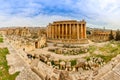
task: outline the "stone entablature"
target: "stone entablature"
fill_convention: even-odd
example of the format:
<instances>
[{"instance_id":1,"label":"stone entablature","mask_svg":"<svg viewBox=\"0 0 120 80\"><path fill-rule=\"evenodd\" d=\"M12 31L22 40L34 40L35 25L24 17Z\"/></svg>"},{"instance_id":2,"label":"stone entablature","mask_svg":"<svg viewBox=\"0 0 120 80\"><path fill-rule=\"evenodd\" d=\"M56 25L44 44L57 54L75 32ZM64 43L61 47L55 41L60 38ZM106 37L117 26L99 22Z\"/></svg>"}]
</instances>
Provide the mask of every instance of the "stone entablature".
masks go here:
<instances>
[{"instance_id":1,"label":"stone entablature","mask_svg":"<svg viewBox=\"0 0 120 80\"><path fill-rule=\"evenodd\" d=\"M56 21L52 23L50 23L47 27L47 36L48 40L61 40L61 42L67 40L75 40L76 43L76 39L78 41L82 39L86 39L86 22L84 20L80 21L72 20L68 20L66 21Z\"/></svg>"}]
</instances>

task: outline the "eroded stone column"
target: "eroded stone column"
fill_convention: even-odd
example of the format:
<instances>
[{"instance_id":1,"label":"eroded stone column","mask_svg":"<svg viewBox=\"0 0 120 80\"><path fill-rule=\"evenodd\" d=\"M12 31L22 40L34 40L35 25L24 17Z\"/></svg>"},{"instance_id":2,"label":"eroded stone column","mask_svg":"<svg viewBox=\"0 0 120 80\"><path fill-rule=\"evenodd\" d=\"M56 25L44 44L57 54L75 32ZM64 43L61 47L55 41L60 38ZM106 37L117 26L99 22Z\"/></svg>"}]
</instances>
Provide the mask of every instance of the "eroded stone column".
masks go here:
<instances>
[{"instance_id":1,"label":"eroded stone column","mask_svg":"<svg viewBox=\"0 0 120 80\"><path fill-rule=\"evenodd\" d=\"M49 24L49 34L48 34L51 39L51 26Z\"/></svg>"},{"instance_id":2,"label":"eroded stone column","mask_svg":"<svg viewBox=\"0 0 120 80\"><path fill-rule=\"evenodd\" d=\"M85 24L81 24L83 25L83 37L84 39L86 35L84 34L86 33L85 30Z\"/></svg>"},{"instance_id":3,"label":"eroded stone column","mask_svg":"<svg viewBox=\"0 0 120 80\"><path fill-rule=\"evenodd\" d=\"M62 24L62 39L64 39L64 24Z\"/></svg>"},{"instance_id":4,"label":"eroded stone column","mask_svg":"<svg viewBox=\"0 0 120 80\"><path fill-rule=\"evenodd\" d=\"M48 31L47 29L48 33L47 34L48 38L50 38L50 33L49 35L50 31L50 27L48 25Z\"/></svg>"},{"instance_id":5,"label":"eroded stone column","mask_svg":"<svg viewBox=\"0 0 120 80\"><path fill-rule=\"evenodd\" d=\"M75 38L73 37L74 35L73 36L74 32L74 24L72 24L71 29L71 33L72 31L71 35L71 39Z\"/></svg>"},{"instance_id":6,"label":"eroded stone column","mask_svg":"<svg viewBox=\"0 0 120 80\"><path fill-rule=\"evenodd\" d=\"M80 35L79 28L79 24L77 24L77 38L79 41L79 33Z\"/></svg>"},{"instance_id":7,"label":"eroded stone column","mask_svg":"<svg viewBox=\"0 0 120 80\"><path fill-rule=\"evenodd\" d=\"M88 37L86 35L86 24L84 24L84 28L85 36L84 38Z\"/></svg>"},{"instance_id":8,"label":"eroded stone column","mask_svg":"<svg viewBox=\"0 0 120 80\"><path fill-rule=\"evenodd\" d=\"M49 27L47 26L47 36L49 39L49 35L48 34L49 34L48 30L49 32Z\"/></svg>"},{"instance_id":9,"label":"eroded stone column","mask_svg":"<svg viewBox=\"0 0 120 80\"><path fill-rule=\"evenodd\" d=\"M52 37L52 30L51 25L49 26L50 30L50 35L49 33L51 39Z\"/></svg>"},{"instance_id":10,"label":"eroded stone column","mask_svg":"<svg viewBox=\"0 0 120 80\"><path fill-rule=\"evenodd\" d=\"M57 25L54 25L54 38L57 39Z\"/></svg>"},{"instance_id":11,"label":"eroded stone column","mask_svg":"<svg viewBox=\"0 0 120 80\"><path fill-rule=\"evenodd\" d=\"M75 27L73 23L71 28L72 32L71 36L73 37L71 37L73 40L75 35L74 34L74 29Z\"/></svg>"},{"instance_id":12,"label":"eroded stone column","mask_svg":"<svg viewBox=\"0 0 120 80\"><path fill-rule=\"evenodd\" d=\"M60 31L60 24L58 24L58 39L60 39L60 34L61 36Z\"/></svg>"},{"instance_id":13,"label":"eroded stone column","mask_svg":"<svg viewBox=\"0 0 120 80\"><path fill-rule=\"evenodd\" d=\"M54 39L54 25L52 25L52 39Z\"/></svg>"},{"instance_id":14,"label":"eroded stone column","mask_svg":"<svg viewBox=\"0 0 120 80\"><path fill-rule=\"evenodd\" d=\"M73 24L70 24L69 29L69 39L71 39L71 25Z\"/></svg>"},{"instance_id":15,"label":"eroded stone column","mask_svg":"<svg viewBox=\"0 0 120 80\"><path fill-rule=\"evenodd\" d=\"M75 39L78 39L78 36L77 31L78 33L77 28L77 24L75 24Z\"/></svg>"},{"instance_id":16,"label":"eroded stone column","mask_svg":"<svg viewBox=\"0 0 120 80\"><path fill-rule=\"evenodd\" d=\"M81 27L81 40L83 37L83 25L82 23L80 29Z\"/></svg>"},{"instance_id":17,"label":"eroded stone column","mask_svg":"<svg viewBox=\"0 0 120 80\"><path fill-rule=\"evenodd\" d=\"M68 29L68 25L66 24L65 24L66 31L66 35L65 33L66 37L64 38L68 39L68 35L67 35L68 31L67 27Z\"/></svg>"}]
</instances>

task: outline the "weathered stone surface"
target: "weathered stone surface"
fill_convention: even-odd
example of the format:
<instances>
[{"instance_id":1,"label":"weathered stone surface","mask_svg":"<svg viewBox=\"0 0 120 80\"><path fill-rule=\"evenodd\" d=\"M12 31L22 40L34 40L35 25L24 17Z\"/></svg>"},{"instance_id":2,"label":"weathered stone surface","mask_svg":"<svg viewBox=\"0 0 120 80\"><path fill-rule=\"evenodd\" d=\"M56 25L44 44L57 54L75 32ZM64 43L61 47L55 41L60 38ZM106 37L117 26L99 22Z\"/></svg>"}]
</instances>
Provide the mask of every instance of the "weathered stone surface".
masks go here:
<instances>
[{"instance_id":1,"label":"weathered stone surface","mask_svg":"<svg viewBox=\"0 0 120 80\"><path fill-rule=\"evenodd\" d=\"M32 59L31 66L32 67L37 67L38 65L39 59L34 59L33 61Z\"/></svg>"},{"instance_id":2,"label":"weathered stone surface","mask_svg":"<svg viewBox=\"0 0 120 80\"><path fill-rule=\"evenodd\" d=\"M115 71L111 71L105 75L102 77L101 76L101 80L119 80L120 79L120 75L114 72Z\"/></svg>"},{"instance_id":3,"label":"weathered stone surface","mask_svg":"<svg viewBox=\"0 0 120 80\"><path fill-rule=\"evenodd\" d=\"M58 42L65 43L63 42L68 43L88 43L87 39L85 38L87 37L86 34L86 22L84 20L80 21L72 20L69 20L65 21L56 21L51 24L51 23L48 25L47 30L47 36L48 40L53 42L56 43L60 43ZM68 32L69 30L69 34Z\"/></svg>"},{"instance_id":4,"label":"weathered stone surface","mask_svg":"<svg viewBox=\"0 0 120 80\"><path fill-rule=\"evenodd\" d=\"M16 78L16 80L42 80L39 76L32 72L31 69L24 69L24 70L20 72L20 73Z\"/></svg>"},{"instance_id":5,"label":"weathered stone surface","mask_svg":"<svg viewBox=\"0 0 120 80\"><path fill-rule=\"evenodd\" d=\"M93 41L98 42L104 41L108 41L109 39L109 35L111 31L112 30L106 30L94 29L94 30L90 32L92 32L91 36L87 37ZM114 30L113 33L114 37L116 33Z\"/></svg>"},{"instance_id":6,"label":"weathered stone surface","mask_svg":"<svg viewBox=\"0 0 120 80\"><path fill-rule=\"evenodd\" d=\"M7 55L6 58L8 62L8 64L10 67L9 72L10 74L14 74L16 72L20 72L18 76L17 75L16 80L41 80L41 78L33 72L30 68L28 64L25 60L17 51L17 50L14 49L13 46L12 46L6 42L5 41L5 45L8 49L10 53L10 54Z\"/></svg>"},{"instance_id":7,"label":"weathered stone surface","mask_svg":"<svg viewBox=\"0 0 120 80\"><path fill-rule=\"evenodd\" d=\"M72 80L72 79L69 74L69 72L65 71L61 71L59 75L59 80Z\"/></svg>"},{"instance_id":8,"label":"weathered stone surface","mask_svg":"<svg viewBox=\"0 0 120 80\"><path fill-rule=\"evenodd\" d=\"M95 78L94 76L95 80L119 80L120 78L120 63L118 62L119 60L119 55L113 59L111 59L113 60L108 63L110 64L107 64L99 70L99 72L97 76ZM115 62L115 63L114 64L114 62Z\"/></svg>"}]
</instances>

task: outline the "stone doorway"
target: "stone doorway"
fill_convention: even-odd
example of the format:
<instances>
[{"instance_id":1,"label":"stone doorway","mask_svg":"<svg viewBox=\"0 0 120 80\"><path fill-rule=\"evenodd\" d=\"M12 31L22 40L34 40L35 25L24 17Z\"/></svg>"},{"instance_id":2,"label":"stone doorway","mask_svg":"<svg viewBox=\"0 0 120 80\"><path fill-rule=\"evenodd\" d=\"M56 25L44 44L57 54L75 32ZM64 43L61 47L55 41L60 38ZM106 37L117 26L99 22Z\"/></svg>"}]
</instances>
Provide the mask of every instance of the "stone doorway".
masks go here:
<instances>
[{"instance_id":1,"label":"stone doorway","mask_svg":"<svg viewBox=\"0 0 120 80\"><path fill-rule=\"evenodd\" d=\"M38 48L38 42L35 42L35 48Z\"/></svg>"}]
</instances>

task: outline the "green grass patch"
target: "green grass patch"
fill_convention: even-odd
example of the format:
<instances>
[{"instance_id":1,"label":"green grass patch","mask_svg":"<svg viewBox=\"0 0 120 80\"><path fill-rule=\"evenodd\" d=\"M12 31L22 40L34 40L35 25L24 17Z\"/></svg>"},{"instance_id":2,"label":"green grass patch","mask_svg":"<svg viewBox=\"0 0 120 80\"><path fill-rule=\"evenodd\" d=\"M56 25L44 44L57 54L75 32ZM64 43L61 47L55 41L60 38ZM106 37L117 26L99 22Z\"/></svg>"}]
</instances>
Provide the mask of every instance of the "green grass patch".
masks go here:
<instances>
[{"instance_id":1,"label":"green grass patch","mask_svg":"<svg viewBox=\"0 0 120 80\"><path fill-rule=\"evenodd\" d=\"M90 57L99 57L103 59L105 63L106 61L106 63L110 61L111 61L111 59L115 57L119 54L120 54L120 41L113 41L109 43L99 47L93 46L89 46L89 51L90 55L83 58L86 59L88 62L90 59ZM96 51L99 53L98 54L93 52ZM97 51L97 50L98 50L99 51ZM91 55L91 53L92 53L92 54ZM101 53L101 54L100 55L100 53Z\"/></svg>"},{"instance_id":2,"label":"green grass patch","mask_svg":"<svg viewBox=\"0 0 120 80\"><path fill-rule=\"evenodd\" d=\"M93 52L97 49L96 46L89 46L89 53L92 53L90 54L95 53Z\"/></svg>"},{"instance_id":3,"label":"green grass patch","mask_svg":"<svg viewBox=\"0 0 120 80\"><path fill-rule=\"evenodd\" d=\"M118 55L118 53L114 53L116 54L112 53L107 55L97 54L93 54L89 56L84 57L84 60L85 58L88 62L90 59L90 57L99 57L103 59L105 63L106 61L106 63L110 61L112 61L110 60Z\"/></svg>"},{"instance_id":4,"label":"green grass patch","mask_svg":"<svg viewBox=\"0 0 120 80\"><path fill-rule=\"evenodd\" d=\"M109 52L113 47L112 48L111 44L107 44L99 48L100 51L105 52Z\"/></svg>"},{"instance_id":5,"label":"green grass patch","mask_svg":"<svg viewBox=\"0 0 120 80\"><path fill-rule=\"evenodd\" d=\"M1 33L0 36L1 37L3 37Z\"/></svg>"},{"instance_id":6,"label":"green grass patch","mask_svg":"<svg viewBox=\"0 0 120 80\"><path fill-rule=\"evenodd\" d=\"M112 53L116 53L120 52L120 45L118 44L107 44L104 46L99 48L99 49L101 52L105 52L111 54Z\"/></svg>"},{"instance_id":7,"label":"green grass patch","mask_svg":"<svg viewBox=\"0 0 120 80\"><path fill-rule=\"evenodd\" d=\"M2 43L3 42L3 38L1 36L0 38L0 43Z\"/></svg>"},{"instance_id":8,"label":"green grass patch","mask_svg":"<svg viewBox=\"0 0 120 80\"><path fill-rule=\"evenodd\" d=\"M6 55L10 53L9 52L7 48L0 48L0 80L15 80L16 76L20 73L18 72L12 75L9 74L8 69L9 71L9 66L7 64Z\"/></svg>"},{"instance_id":9,"label":"green grass patch","mask_svg":"<svg viewBox=\"0 0 120 80\"><path fill-rule=\"evenodd\" d=\"M107 56L103 55L96 55L96 57L99 57L103 59L105 63L106 62L107 63L108 62L114 57L116 56L112 55L105 55Z\"/></svg>"},{"instance_id":10,"label":"green grass patch","mask_svg":"<svg viewBox=\"0 0 120 80\"><path fill-rule=\"evenodd\" d=\"M71 62L71 66L74 66L78 63L76 62L78 61L74 60L69 61Z\"/></svg>"},{"instance_id":11,"label":"green grass patch","mask_svg":"<svg viewBox=\"0 0 120 80\"><path fill-rule=\"evenodd\" d=\"M86 59L84 60L89 61L91 56L87 56L83 58Z\"/></svg>"}]
</instances>

